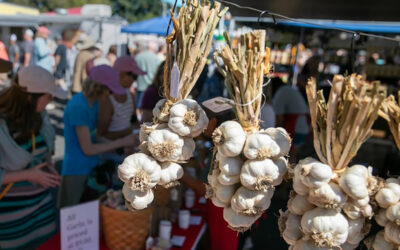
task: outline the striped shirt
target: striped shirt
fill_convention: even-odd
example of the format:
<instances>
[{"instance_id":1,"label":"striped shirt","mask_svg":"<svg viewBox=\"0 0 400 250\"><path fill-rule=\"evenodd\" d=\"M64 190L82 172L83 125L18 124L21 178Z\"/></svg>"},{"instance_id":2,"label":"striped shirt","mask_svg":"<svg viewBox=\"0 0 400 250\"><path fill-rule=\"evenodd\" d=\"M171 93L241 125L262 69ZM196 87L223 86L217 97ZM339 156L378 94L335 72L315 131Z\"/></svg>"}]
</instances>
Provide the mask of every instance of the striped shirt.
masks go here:
<instances>
[{"instance_id":1,"label":"striped shirt","mask_svg":"<svg viewBox=\"0 0 400 250\"><path fill-rule=\"evenodd\" d=\"M49 191L41 186L25 181L14 183L12 187L0 201L0 249L29 249L33 246L51 237L56 232L56 211L55 204ZM41 135L37 135L35 139L36 148L33 153L34 158L32 162L27 168L32 167L45 161L45 159L48 153L47 146ZM20 146L27 151L32 153L33 149L32 140Z\"/></svg>"},{"instance_id":2,"label":"striped shirt","mask_svg":"<svg viewBox=\"0 0 400 250\"><path fill-rule=\"evenodd\" d=\"M113 132L125 130L131 126L131 118L134 112L132 95L129 93L127 93L127 98L125 102L121 103L116 100L113 95L109 96L111 103L113 107L113 115L108 130L109 132Z\"/></svg>"}]
</instances>

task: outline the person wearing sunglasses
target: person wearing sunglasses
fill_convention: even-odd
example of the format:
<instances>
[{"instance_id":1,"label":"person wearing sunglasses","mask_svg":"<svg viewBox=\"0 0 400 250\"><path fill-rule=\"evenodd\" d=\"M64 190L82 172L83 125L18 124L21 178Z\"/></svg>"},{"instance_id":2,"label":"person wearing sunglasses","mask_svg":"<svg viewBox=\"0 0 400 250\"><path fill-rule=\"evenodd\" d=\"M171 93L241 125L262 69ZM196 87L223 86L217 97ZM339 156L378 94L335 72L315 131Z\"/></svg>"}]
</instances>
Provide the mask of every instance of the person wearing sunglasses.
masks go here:
<instances>
[{"instance_id":1,"label":"person wearing sunglasses","mask_svg":"<svg viewBox=\"0 0 400 250\"><path fill-rule=\"evenodd\" d=\"M130 93L129 88L139 75L144 75L147 73L139 68L135 60L130 56L122 56L116 60L113 67L119 72L119 87L111 93L108 98L103 99L99 104L99 110L98 127L97 134L109 140L114 140L132 133L132 128L131 119L135 111L135 102L132 94Z\"/></svg>"},{"instance_id":2,"label":"person wearing sunglasses","mask_svg":"<svg viewBox=\"0 0 400 250\"><path fill-rule=\"evenodd\" d=\"M0 233L0 249L32 249L43 241L52 236L56 231L56 209L49 189L59 185L61 177L56 171L51 161L51 156L54 151L55 131L44 108L56 97L64 100L68 94L55 85L55 78L46 70L38 66L32 65L21 69L14 78L11 86L0 93ZM3 70L4 62L0 62L0 70Z\"/></svg>"}]
</instances>

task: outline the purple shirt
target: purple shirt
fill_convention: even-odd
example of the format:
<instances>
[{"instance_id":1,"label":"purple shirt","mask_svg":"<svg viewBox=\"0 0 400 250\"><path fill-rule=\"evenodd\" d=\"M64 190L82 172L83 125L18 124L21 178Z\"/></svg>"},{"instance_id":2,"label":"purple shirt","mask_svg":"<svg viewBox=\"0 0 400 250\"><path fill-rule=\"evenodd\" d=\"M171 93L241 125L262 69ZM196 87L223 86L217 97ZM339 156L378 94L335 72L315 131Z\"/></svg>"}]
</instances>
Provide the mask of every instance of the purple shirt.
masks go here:
<instances>
[{"instance_id":1,"label":"purple shirt","mask_svg":"<svg viewBox=\"0 0 400 250\"><path fill-rule=\"evenodd\" d=\"M162 99L158 92L158 88L157 90L153 85L150 85L145 91L143 95L142 100L140 105L140 109L144 109L151 110L155 107L156 103L161 99Z\"/></svg>"}]
</instances>

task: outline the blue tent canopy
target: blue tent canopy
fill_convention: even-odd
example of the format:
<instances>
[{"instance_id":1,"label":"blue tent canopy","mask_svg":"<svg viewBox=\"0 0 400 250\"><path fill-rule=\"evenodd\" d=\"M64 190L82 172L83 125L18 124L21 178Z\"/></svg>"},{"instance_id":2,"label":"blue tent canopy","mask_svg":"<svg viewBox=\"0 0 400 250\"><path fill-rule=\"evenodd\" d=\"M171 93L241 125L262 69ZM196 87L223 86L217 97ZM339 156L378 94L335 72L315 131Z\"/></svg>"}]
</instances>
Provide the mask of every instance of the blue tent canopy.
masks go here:
<instances>
[{"instance_id":1,"label":"blue tent canopy","mask_svg":"<svg viewBox=\"0 0 400 250\"><path fill-rule=\"evenodd\" d=\"M121 28L121 32L125 33L142 34L147 34L166 35L166 32L170 18L169 14L168 16L164 17L162 17L162 16L142 21L130 24ZM172 22L171 25L169 32L171 32L173 28Z\"/></svg>"}]
</instances>

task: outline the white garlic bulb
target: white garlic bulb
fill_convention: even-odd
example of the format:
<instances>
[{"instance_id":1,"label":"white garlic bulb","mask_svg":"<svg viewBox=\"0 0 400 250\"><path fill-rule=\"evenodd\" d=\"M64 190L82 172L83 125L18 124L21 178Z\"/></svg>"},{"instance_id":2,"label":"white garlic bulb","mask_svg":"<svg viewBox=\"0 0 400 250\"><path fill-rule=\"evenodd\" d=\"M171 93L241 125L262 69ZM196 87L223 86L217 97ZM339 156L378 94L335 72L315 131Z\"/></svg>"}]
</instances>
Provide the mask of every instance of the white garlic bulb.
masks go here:
<instances>
[{"instance_id":1,"label":"white garlic bulb","mask_svg":"<svg viewBox=\"0 0 400 250\"><path fill-rule=\"evenodd\" d=\"M214 194L218 199L220 201L225 204L230 204L232 197L235 193L237 189L237 185L222 185L219 181L217 176L218 176L220 171L216 169L214 169L212 175L209 175L208 178L209 184L212 188L214 192Z\"/></svg>"},{"instance_id":2,"label":"white garlic bulb","mask_svg":"<svg viewBox=\"0 0 400 250\"><path fill-rule=\"evenodd\" d=\"M246 134L242 127L238 122L234 121L227 121L222 123L219 127L215 129L212 136L214 144L218 147L218 153L224 156L229 157L233 157L237 156L241 153L245 143L246 139Z\"/></svg>"},{"instance_id":3,"label":"white garlic bulb","mask_svg":"<svg viewBox=\"0 0 400 250\"><path fill-rule=\"evenodd\" d=\"M279 221L280 227L284 228L280 228L282 235L282 236L286 242L290 245L292 245L296 244L296 242L302 238L303 234L300 229L301 216L296 215L288 212L287 210L286 213L281 214Z\"/></svg>"},{"instance_id":4,"label":"white garlic bulb","mask_svg":"<svg viewBox=\"0 0 400 250\"><path fill-rule=\"evenodd\" d=\"M265 133L271 136L272 139L279 145L280 151L278 155L281 156L288 155L290 151L291 145L291 139L289 135L285 129L280 127L276 128L269 128L264 130Z\"/></svg>"},{"instance_id":5,"label":"white garlic bulb","mask_svg":"<svg viewBox=\"0 0 400 250\"><path fill-rule=\"evenodd\" d=\"M273 182L279 178L279 168L275 165L273 161L269 159L265 159L261 161L255 160L247 160L244 164L241 171L240 178L242 185L252 190L266 190L272 186Z\"/></svg>"},{"instance_id":6,"label":"white garlic bulb","mask_svg":"<svg viewBox=\"0 0 400 250\"><path fill-rule=\"evenodd\" d=\"M165 105L166 99L160 99L156 104L152 112L154 117L158 119L160 121L164 122L168 122L169 118L169 111L167 107Z\"/></svg>"},{"instance_id":7,"label":"white garlic bulb","mask_svg":"<svg viewBox=\"0 0 400 250\"><path fill-rule=\"evenodd\" d=\"M169 188L178 185L178 180L183 177L184 172L181 166L178 164L171 162L165 162L160 164L161 166L161 176L160 180L158 184L164 186L165 188Z\"/></svg>"},{"instance_id":8,"label":"white garlic bulb","mask_svg":"<svg viewBox=\"0 0 400 250\"><path fill-rule=\"evenodd\" d=\"M372 245L372 250L393 250L397 249L393 244L385 240L385 233L383 230L379 232L378 231L377 235L376 235Z\"/></svg>"},{"instance_id":9,"label":"white garlic bulb","mask_svg":"<svg viewBox=\"0 0 400 250\"><path fill-rule=\"evenodd\" d=\"M161 176L161 168L159 164L151 157L145 154L141 153L135 153L125 158L122 164L118 168L118 175L121 180L127 184L127 186L133 190L144 191L152 188L156 186L160 180Z\"/></svg>"},{"instance_id":10,"label":"white garlic bulb","mask_svg":"<svg viewBox=\"0 0 400 250\"><path fill-rule=\"evenodd\" d=\"M226 222L228 222L230 228L239 232L243 232L250 228L253 223L260 217L258 216L248 216L237 213L230 207L225 207L223 213L223 217Z\"/></svg>"},{"instance_id":11,"label":"white garlic bulb","mask_svg":"<svg viewBox=\"0 0 400 250\"><path fill-rule=\"evenodd\" d=\"M152 189L146 190L142 192L143 191L135 191L130 189L126 183L125 183L122 188L122 192L125 198L134 209L139 210L147 208L152 202L154 198L154 195Z\"/></svg>"},{"instance_id":12,"label":"white garlic bulb","mask_svg":"<svg viewBox=\"0 0 400 250\"><path fill-rule=\"evenodd\" d=\"M310 236L317 246L324 247L326 246L331 247L339 246L346 242L348 234L348 222L346 218L340 213L335 210L330 209L326 209L317 207L305 213L302 217L301 221L301 225L302 229L305 234Z\"/></svg>"},{"instance_id":13,"label":"white garlic bulb","mask_svg":"<svg viewBox=\"0 0 400 250\"><path fill-rule=\"evenodd\" d=\"M384 232L384 236L385 240L395 245L399 246L400 244L400 227L393 223L388 223L385 227Z\"/></svg>"},{"instance_id":14,"label":"white garlic bulb","mask_svg":"<svg viewBox=\"0 0 400 250\"><path fill-rule=\"evenodd\" d=\"M270 189L266 191L258 191L250 190L242 186L235 193L231 200L231 206L234 211L238 213L250 216L260 215L264 211L270 206L271 199L274 193L274 189Z\"/></svg>"},{"instance_id":15,"label":"white garlic bulb","mask_svg":"<svg viewBox=\"0 0 400 250\"><path fill-rule=\"evenodd\" d=\"M195 100L189 99L185 99L175 103L169 110L170 116L168 123L168 126L175 132L182 136L186 136L195 137L199 136L207 127L209 121L205 112L201 107Z\"/></svg>"},{"instance_id":16,"label":"white garlic bulb","mask_svg":"<svg viewBox=\"0 0 400 250\"><path fill-rule=\"evenodd\" d=\"M180 136L169 129L161 129L159 130L155 130L151 132L148 138L148 142L147 147L150 152L155 159L161 162L170 161L178 161L182 154L182 149L184 145L184 140Z\"/></svg>"},{"instance_id":17,"label":"white garlic bulb","mask_svg":"<svg viewBox=\"0 0 400 250\"><path fill-rule=\"evenodd\" d=\"M182 154L179 159L181 161L188 161L192 156L193 158L193 153L195 149L196 145L194 140L192 138L188 137L184 137L184 144L182 150Z\"/></svg>"},{"instance_id":18,"label":"white garlic bulb","mask_svg":"<svg viewBox=\"0 0 400 250\"><path fill-rule=\"evenodd\" d=\"M389 222L387 218L386 217L386 209L382 208L380 208L378 212L374 216L375 222L376 220L377 224L383 227Z\"/></svg>"},{"instance_id":19,"label":"white garlic bulb","mask_svg":"<svg viewBox=\"0 0 400 250\"><path fill-rule=\"evenodd\" d=\"M344 205L347 200L347 196L336 183L330 182L331 183L326 183L316 189L311 189L309 193L308 200L311 203L319 207L335 209L340 208Z\"/></svg>"},{"instance_id":20,"label":"white garlic bulb","mask_svg":"<svg viewBox=\"0 0 400 250\"><path fill-rule=\"evenodd\" d=\"M329 166L318 161L310 157L308 157L300 161L295 168L299 168L299 175L301 182L309 188L318 188L327 183L334 177L332 170Z\"/></svg>"},{"instance_id":21,"label":"white garlic bulb","mask_svg":"<svg viewBox=\"0 0 400 250\"><path fill-rule=\"evenodd\" d=\"M219 168L221 172L219 176L219 180L221 184L226 185L230 185L235 184L240 182L240 174L243 163L243 162L240 157L226 157L218 153L216 155L216 161Z\"/></svg>"},{"instance_id":22,"label":"white garlic bulb","mask_svg":"<svg viewBox=\"0 0 400 250\"><path fill-rule=\"evenodd\" d=\"M358 199L362 199L369 195L372 191L376 189L377 182L376 178L372 176L372 168L367 168L361 165L354 165L351 167L347 168L340 178L339 183L344 192L351 197L356 200Z\"/></svg>"},{"instance_id":23,"label":"white garlic bulb","mask_svg":"<svg viewBox=\"0 0 400 250\"><path fill-rule=\"evenodd\" d=\"M261 160L268 158L276 157L279 156L280 150L279 146L268 134L261 132L257 132L247 136L247 138L243 152L247 159L254 160L254 159Z\"/></svg>"},{"instance_id":24,"label":"white garlic bulb","mask_svg":"<svg viewBox=\"0 0 400 250\"><path fill-rule=\"evenodd\" d=\"M345 214L350 218L353 219L357 219L361 217L367 217L369 218L373 216L373 212L372 208L370 204L368 204L365 206L358 206L356 202L354 200L350 199L348 199L346 203L344 205L342 209Z\"/></svg>"},{"instance_id":25,"label":"white garlic bulb","mask_svg":"<svg viewBox=\"0 0 400 250\"><path fill-rule=\"evenodd\" d=\"M370 200L369 196L364 197L366 198L355 200L353 200L354 204L355 204L360 207L364 207L368 205Z\"/></svg>"},{"instance_id":26,"label":"white garlic bulb","mask_svg":"<svg viewBox=\"0 0 400 250\"><path fill-rule=\"evenodd\" d=\"M394 223L398 226L400 226L400 203L396 203L396 204L389 206L386 210L386 218L390 221Z\"/></svg>"},{"instance_id":27,"label":"white garlic bulb","mask_svg":"<svg viewBox=\"0 0 400 250\"><path fill-rule=\"evenodd\" d=\"M389 207L389 206L398 202L400 198L400 197L396 195L396 193L391 189L386 187L379 190L376 195L375 198L380 207L385 208Z\"/></svg>"},{"instance_id":28,"label":"white garlic bulb","mask_svg":"<svg viewBox=\"0 0 400 250\"><path fill-rule=\"evenodd\" d=\"M293 188L294 190L297 194L305 196L308 195L309 191L309 188L301 182L300 178L300 174L296 175L296 171L298 171L302 168L295 168L294 173L295 171L295 174L293 178Z\"/></svg>"},{"instance_id":29,"label":"white garlic bulb","mask_svg":"<svg viewBox=\"0 0 400 250\"><path fill-rule=\"evenodd\" d=\"M288 210L292 213L298 215L302 215L306 212L315 208L315 205L312 204L308 201L306 196L299 195L297 194L290 198L288 202Z\"/></svg>"},{"instance_id":30,"label":"white garlic bulb","mask_svg":"<svg viewBox=\"0 0 400 250\"><path fill-rule=\"evenodd\" d=\"M168 125L165 123L155 124L148 122L144 122L140 127L139 137L140 143L147 141L149 134L153 131L157 129L161 129L168 128Z\"/></svg>"}]
</instances>

